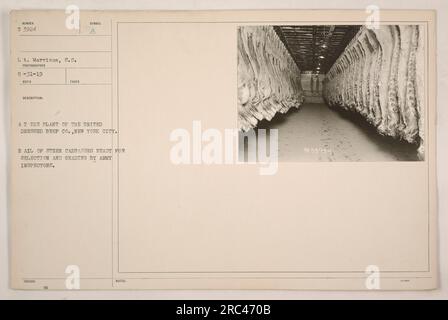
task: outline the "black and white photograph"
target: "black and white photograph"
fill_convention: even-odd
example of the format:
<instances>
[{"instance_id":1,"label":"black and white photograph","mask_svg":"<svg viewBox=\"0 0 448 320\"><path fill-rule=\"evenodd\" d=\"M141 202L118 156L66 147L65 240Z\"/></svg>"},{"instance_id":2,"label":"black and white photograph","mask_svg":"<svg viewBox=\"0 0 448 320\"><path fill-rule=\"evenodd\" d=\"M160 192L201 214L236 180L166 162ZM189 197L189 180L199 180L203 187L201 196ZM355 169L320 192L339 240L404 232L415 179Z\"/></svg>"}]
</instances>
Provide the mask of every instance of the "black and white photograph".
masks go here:
<instances>
[{"instance_id":1,"label":"black and white photograph","mask_svg":"<svg viewBox=\"0 0 448 320\"><path fill-rule=\"evenodd\" d=\"M376 26L358 25L280 25L240 26L237 31L238 59L238 121L240 148L240 159L247 159L251 135L259 140L260 130L268 137L276 128L278 139L278 162L349 161L423 161L425 157L425 29L423 25L381 25ZM273 140L266 138L267 145Z\"/></svg>"},{"instance_id":2,"label":"black and white photograph","mask_svg":"<svg viewBox=\"0 0 448 320\"><path fill-rule=\"evenodd\" d=\"M448 110L443 103L448 100L446 59L448 44L443 38L448 22L448 3L384 0L377 3L343 0L312 2L300 0L226 1L177 0L125 1L112 0L102 3L92 0L60 1L3 0L0 5L3 34L3 102L0 117L0 181L0 299L154 299L175 301L163 306L164 318L283 317L291 311L271 301L303 299L403 300L448 298L447 220L447 170Z\"/></svg>"}]
</instances>

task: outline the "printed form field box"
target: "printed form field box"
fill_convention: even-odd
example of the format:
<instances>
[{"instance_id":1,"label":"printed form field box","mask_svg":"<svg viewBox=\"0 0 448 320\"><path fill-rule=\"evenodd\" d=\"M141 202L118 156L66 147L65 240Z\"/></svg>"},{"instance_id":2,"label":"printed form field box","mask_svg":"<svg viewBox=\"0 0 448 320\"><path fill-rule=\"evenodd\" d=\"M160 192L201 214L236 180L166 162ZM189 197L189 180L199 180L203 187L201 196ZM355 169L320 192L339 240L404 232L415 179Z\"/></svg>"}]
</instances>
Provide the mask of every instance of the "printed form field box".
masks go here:
<instances>
[{"instance_id":1,"label":"printed form field box","mask_svg":"<svg viewBox=\"0 0 448 320\"><path fill-rule=\"evenodd\" d=\"M32 69L19 69L17 72L17 77L19 85L30 85L65 84L65 69L46 69L42 68L38 69L34 68Z\"/></svg>"},{"instance_id":2,"label":"printed form field box","mask_svg":"<svg viewBox=\"0 0 448 320\"><path fill-rule=\"evenodd\" d=\"M74 69L66 68L67 76L67 84L73 85L80 84L80 85L85 84L111 84L111 68L72 68Z\"/></svg>"},{"instance_id":3,"label":"printed form field box","mask_svg":"<svg viewBox=\"0 0 448 320\"><path fill-rule=\"evenodd\" d=\"M22 68L68 68L75 67L90 68L88 67L97 68L101 68L99 67L107 68L111 66L111 52L53 52L47 53L27 52L19 54L18 61Z\"/></svg>"},{"instance_id":4,"label":"printed form field box","mask_svg":"<svg viewBox=\"0 0 448 320\"><path fill-rule=\"evenodd\" d=\"M17 44L21 52L36 52L34 53L43 52L111 52L111 37L106 35L96 36L81 36L83 35L75 36L39 36L26 36L18 37Z\"/></svg>"}]
</instances>

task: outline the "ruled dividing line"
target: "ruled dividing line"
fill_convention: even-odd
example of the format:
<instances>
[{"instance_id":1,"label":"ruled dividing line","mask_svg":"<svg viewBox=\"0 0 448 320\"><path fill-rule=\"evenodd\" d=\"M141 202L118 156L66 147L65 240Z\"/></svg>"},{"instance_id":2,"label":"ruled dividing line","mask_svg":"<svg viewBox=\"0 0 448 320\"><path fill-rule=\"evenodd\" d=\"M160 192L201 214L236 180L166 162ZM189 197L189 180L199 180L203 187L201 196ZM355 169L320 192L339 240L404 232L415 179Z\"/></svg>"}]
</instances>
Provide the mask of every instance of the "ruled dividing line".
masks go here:
<instances>
[{"instance_id":1,"label":"ruled dividing line","mask_svg":"<svg viewBox=\"0 0 448 320\"><path fill-rule=\"evenodd\" d=\"M28 67L19 67L19 69L111 69L111 67L55 67L37 66L30 66Z\"/></svg>"},{"instance_id":2,"label":"ruled dividing line","mask_svg":"<svg viewBox=\"0 0 448 320\"><path fill-rule=\"evenodd\" d=\"M102 85L109 86L113 84L109 83L78 83L74 84L70 83L36 83L32 84L24 83L20 83L19 85L25 86L36 85L34 86L41 85L64 85L71 86L88 85Z\"/></svg>"},{"instance_id":3,"label":"ruled dividing line","mask_svg":"<svg viewBox=\"0 0 448 320\"><path fill-rule=\"evenodd\" d=\"M75 36L77 37L82 36L88 36L105 37L109 37L113 36L109 34L109 35L91 34L67 34L63 35L51 34L19 34L19 36L25 36L23 37L29 36L29 37L33 36L52 37L58 37Z\"/></svg>"},{"instance_id":4,"label":"ruled dividing line","mask_svg":"<svg viewBox=\"0 0 448 320\"><path fill-rule=\"evenodd\" d=\"M283 276L258 277L254 276L248 277L243 276L223 277L214 276L204 277L184 277L120 277L120 279L131 280L164 280L171 279L169 280L188 279L254 279L299 279L308 280L323 279L328 280L351 279L366 279L366 276L334 276L330 277L326 276L317 276L319 277L311 276L293 276L295 277ZM65 277L28 277L26 278L22 278L23 281L44 280L59 281L68 279ZM381 276L381 278L386 279L432 279L432 276L414 276L410 277L402 276ZM109 280L114 278L108 277L81 277L80 280Z\"/></svg>"},{"instance_id":5,"label":"ruled dividing line","mask_svg":"<svg viewBox=\"0 0 448 320\"><path fill-rule=\"evenodd\" d=\"M94 52L103 53L111 53L111 51L109 50L105 51L97 50L99 51L94 51L76 50L22 50L19 52L24 53L60 53L69 52L84 53L82 52L89 53L96 53Z\"/></svg>"}]
</instances>

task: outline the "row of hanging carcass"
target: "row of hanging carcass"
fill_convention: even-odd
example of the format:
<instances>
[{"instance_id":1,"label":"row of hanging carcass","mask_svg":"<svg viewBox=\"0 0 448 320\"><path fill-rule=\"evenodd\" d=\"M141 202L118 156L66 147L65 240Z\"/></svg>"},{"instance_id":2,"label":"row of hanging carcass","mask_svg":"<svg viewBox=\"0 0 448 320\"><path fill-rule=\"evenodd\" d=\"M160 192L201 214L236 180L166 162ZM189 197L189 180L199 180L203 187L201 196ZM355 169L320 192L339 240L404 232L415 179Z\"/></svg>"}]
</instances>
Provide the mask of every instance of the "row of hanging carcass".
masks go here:
<instances>
[{"instance_id":1,"label":"row of hanging carcass","mask_svg":"<svg viewBox=\"0 0 448 320\"><path fill-rule=\"evenodd\" d=\"M247 131L256 126L258 122L264 119L271 120L277 112L284 113L293 107L297 108L302 104L303 100L300 78L300 70L277 35L272 26L245 26L238 28L238 65L237 69L238 81L238 124L240 130Z\"/></svg>"},{"instance_id":2,"label":"row of hanging carcass","mask_svg":"<svg viewBox=\"0 0 448 320\"><path fill-rule=\"evenodd\" d=\"M423 157L424 119L424 40L422 27L415 25L383 25L376 29L362 27L330 69L324 81L323 95L326 102L331 106L357 112L375 127L380 134L404 140L410 143L420 144L419 155ZM293 107L298 108L303 102L304 98L300 80L300 70L272 26L245 26L238 28L238 121L240 130L247 131L257 126L258 122L263 119L271 120L277 112L284 113Z\"/></svg>"},{"instance_id":3,"label":"row of hanging carcass","mask_svg":"<svg viewBox=\"0 0 448 320\"><path fill-rule=\"evenodd\" d=\"M424 155L424 77L425 73L424 56L424 34L421 26L415 25L383 25L376 29L370 29L362 27L330 69L326 76L323 93L324 98L329 105L358 113L374 126L380 134L402 140L419 145L418 154L421 159Z\"/></svg>"}]
</instances>

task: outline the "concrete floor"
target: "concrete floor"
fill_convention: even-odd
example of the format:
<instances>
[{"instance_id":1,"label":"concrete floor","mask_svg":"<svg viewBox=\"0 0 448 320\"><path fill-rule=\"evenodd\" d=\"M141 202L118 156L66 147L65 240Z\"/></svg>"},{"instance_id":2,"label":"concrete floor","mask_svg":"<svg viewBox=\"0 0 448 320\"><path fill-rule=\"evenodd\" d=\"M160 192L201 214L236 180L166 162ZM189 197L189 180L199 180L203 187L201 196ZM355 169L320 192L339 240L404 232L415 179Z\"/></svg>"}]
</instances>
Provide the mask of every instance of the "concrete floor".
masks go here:
<instances>
[{"instance_id":1,"label":"concrete floor","mask_svg":"<svg viewBox=\"0 0 448 320\"><path fill-rule=\"evenodd\" d=\"M298 110L294 108L285 114L276 115L270 122L265 120L260 122L258 128L271 129L278 129L279 139L279 161L287 162L300 161L411 161L417 160L417 146L379 135L374 128L359 117L346 115L331 109L325 104L321 103L317 104L305 103Z\"/></svg>"}]
</instances>

